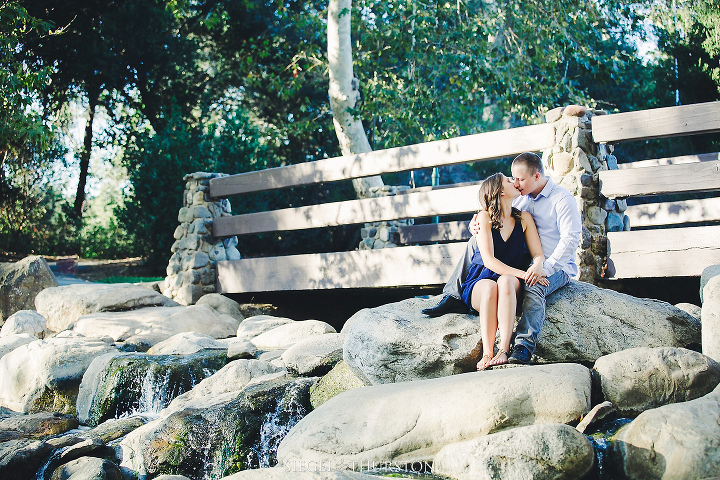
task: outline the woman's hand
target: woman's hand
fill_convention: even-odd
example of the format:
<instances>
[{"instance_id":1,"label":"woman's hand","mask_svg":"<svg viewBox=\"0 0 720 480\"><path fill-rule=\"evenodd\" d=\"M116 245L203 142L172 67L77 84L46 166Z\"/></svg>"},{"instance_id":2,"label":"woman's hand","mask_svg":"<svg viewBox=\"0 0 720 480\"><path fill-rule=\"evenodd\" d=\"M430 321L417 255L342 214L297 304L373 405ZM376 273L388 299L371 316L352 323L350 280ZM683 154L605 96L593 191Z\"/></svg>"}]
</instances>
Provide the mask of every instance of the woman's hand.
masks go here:
<instances>
[{"instance_id":1,"label":"woman's hand","mask_svg":"<svg viewBox=\"0 0 720 480\"><path fill-rule=\"evenodd\" d=\"M476 236L480 231L480 226L477 218L479 214L475 213L472 218L470 222L468 227L470 232L473 236Z\"/></svg>"},{"instance_id":2,"label":"woman's hand","mask_svg":"<svg viewBox=\"0 0 720 480\"><path fill-rule=\"evenodd\" d=\"M532 286L538 283L543 286L548 286L549 283L543 271L543 262L539 261L535 261L528 269L525 273L523 278L527 286Z\"/></svg>"}]
</instances>

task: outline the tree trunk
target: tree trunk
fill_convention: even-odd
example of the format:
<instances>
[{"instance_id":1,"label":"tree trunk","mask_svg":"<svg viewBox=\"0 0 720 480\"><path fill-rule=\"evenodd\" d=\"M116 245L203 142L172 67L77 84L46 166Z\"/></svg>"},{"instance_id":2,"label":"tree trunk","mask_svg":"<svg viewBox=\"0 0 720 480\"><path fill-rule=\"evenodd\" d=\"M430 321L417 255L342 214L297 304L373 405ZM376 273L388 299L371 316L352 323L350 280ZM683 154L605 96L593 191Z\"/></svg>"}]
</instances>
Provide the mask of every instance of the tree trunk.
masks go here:
<instances>
[{"instance_id":1,"label":"tree trunk","mask_svg":"<svg viewBox=\"0 0 720 480\"><path fill-rule=\"evenodd\" d=\"M89 91L88 96L89 101L88 116L85 132L84 142L84 146L80 156L80 168L79 181L74 206L74 213L79 222L82 218L82 207L85 200L85 191L89 169L89 165L92 149L93 127L93 123L97 105L99 98L99 92Z\"/></svg>"},{"instance_id":2,"label":"tree trunk","mask_svg":"<svg viewBox=\"0 0 720 480\"><path fill-rule=\"evenodd\" d=\"M353 76L352 59L351 32L351 0L330 0L328 11L328 27L329 93L330 105L332 110L335 129L339 142L342 154L347 155L370 152L372 149L367 138L362 122L351 113L359 98L359 81ZM360 198L369 196L369 188L383 186L383 182L379 175L365 178L354 179L353 184L356 192Z\"/></svg>"}]
</instances>

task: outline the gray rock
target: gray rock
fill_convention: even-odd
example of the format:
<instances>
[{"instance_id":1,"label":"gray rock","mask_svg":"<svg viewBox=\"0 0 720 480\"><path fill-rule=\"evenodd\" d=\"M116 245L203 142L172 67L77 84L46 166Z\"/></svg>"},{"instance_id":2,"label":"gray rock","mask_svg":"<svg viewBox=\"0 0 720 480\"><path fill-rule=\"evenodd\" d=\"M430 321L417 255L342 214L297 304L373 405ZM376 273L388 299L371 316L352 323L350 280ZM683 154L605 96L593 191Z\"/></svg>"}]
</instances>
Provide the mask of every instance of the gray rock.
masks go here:
<instances>
[{"instance_id":1,"label":"gray rock","mask_svg":"<svg viewBox=\"0 0 720 480\"><path fill-rule=\"evenodd\" d=\"M0 337L0 358L17 348L37 340L37 338L28 334L15 334L7 336Z\"/></svg>"},{"instance_id":2,"label":"gray rock","mask_svg":"<svg viewBox=\"0 0 720 480\"><path fill-rule=\"evenodd\" d=\"M367 383L378 384L442 377L475 369L475 365L482 354L480 324L478 317L473 315L449 314L434 318L423 315L420 310L436 304L436 299L411 298L403 301L360 311L350 318L343 329L345 337L344 360L357 376Z\"/></svg>"},{"instance_id":3,"label":"gray rock","mask_svg":"<svg viewBox=\"0 0 720 480\"><path fill-rule=\"evenodd\" d=\"M629 479L670 478L677 479L703 479L716 476L720 470L720 387L701 398L690 401L668 405L643 412L634 420L619 430L614 439L611 450L613 462L619 472Z\"/></svg>"},{"instance_id":4,"label":"gray rock","mask_svg":"<svg viewBox=\"0 0 720 480\"><path fill-rule=\"evenodd\" d=\"M260 334L250 339L259 349L269 350L274 349L286 349L302 340L312 337L336 332L334 328L325 322L317 320L304 320L302 321L295 321L281 325Z\"/></svg>"},{"instance_id":5,"label":"gray rock","mask_svg":"<svg viewBox=\"0 0 720 480\"><path fill-rule=\"evenodd\" d=\"M360 379L348 368L346 363L341 361L329 372L320 379L310 390L310 397L313 408L317 408L331 398L341 393L351 389L363 387L369 385Z\"/></svg>"},{"instance_id":6,"label":"gray rock","mask_svg":"<svg viewBox=\"0 0 720 480\"><path fill-rule=\"evenodd\" d=\"M198 409L190 407L158 419L134 431L119 443L122 459L121 466L151 478L159 472L185 475L195 479L200 468L206 467L205 475L210 478L220 478L237 469L264 468L274 464L276 445L284 436L310 408L308 389L315 382L316 378L293 378L283 374L267 381L251 384L229 400L206 408Z\"/></svg>"},{"instance_id":7,"label":"gray rock","mask_svg":"<svg viewBox=\"0 0 720 480\"><path fill-rule=\"evenodd\" d=\"M581 478L591 470L595 458L594 449L587 437L568 425L560 424L547 424L521 427L446 446L435 456L433 473L460 479L487 480L501 479L506 480L564 480L573 480Z\"/></svg>"},{"instance_id":8,"label":"gray rock","mask_svg":"<svg viewBox=\"0 0 720 480\"><path fill-rule=\"evenodd\" d=\"M48 411L75 414L75 404L78 390L83 374L96 356L118 351L112 346L100 340L71 337L70 338L54 337L46 340L37 340L17 348L0 359L0 404L13 410L25 413Z\"/></svg>"},{"instance_id":9,"label":"gray rock","mask_svg":"<svg viewBox=\"0 0 720 480\"><path fill-rule=\"evenodd\" d=\"M36 256L29 256L18 262L12 263L0 263L0 326L9 317L16 312L22 310L32 310L35 306L35 296L44 289L51 287L57 287L58 283L44 258Z\"/></svg>"},{"instance_id":10,"label":"gray rock","mask_svg":"<svg viewBox=\"0 0 720 480\"><path fill-rule=\"evenodd\" d=\"M249 340L267 331L288 323L294 322L295 321L289 318L271 316L271 315L260 314L245 319L239 326L236 333L238 338Z\"/></svg>"},{"instance_id":11,"label":"gray rock","mask_svg":"<svg viewBox=\"0 0 720 480\"><path fill-rule=\"evenodd\" d=\"M211 376L203 380L191 390L176 397L164 410L160 412L161 416L167 416L180 410L190 408L203 409L229 401L236 397L251 381L269 374L277 373L283 371L268 363L260 360L237 360L229 363Z\"/></svg>"},{"instance_id":12,"label":"gray rock","mask_svg":"<svg viewBox=\"0 0 720 480\"><path fill-rule=\"evenodd\" d=\"M78 426L78 421L74 416L55 413L43 412L39 413L26 415L11 415L4 418L0 419L0 442L11 439L26 438L40 439L51 436L61 434Z\"/></svg>"},{"instance_id":13,"label":"gray rock","mask_svg":"<svg viewBox=\"0 0 720 480\"><path fill-rule=\"evenodd\" d=\"M707 267L701 272L699 293L701 302L705 301L704 300L704 288L707 283L710 279L720 275L720 264L716 265L712 265Z\"/></svg>"},{"instance_id":14,"label":"gray rock","mask_svg":"<svg viewBox=\"0 0 720 480\"><path fill-rule=\"evenodd\" d=\"M248 340L246 340L235 337L236 338L222 339L218 341L227 346L228 352L228 359L231 360L255 358L258 352L257 348L253 343Z\"/></svg>"},{"instance_id":15,"label":"gray rock","mask_svg":"<svg viewBox=\"0 0 720 480\"><path fill-rule=\"evenodd\" d=\"M539 362L564 362L568 361L590 363L605 355L636 347L679 347L697 349L700 344L700 322L693 316L667 303L658 300L637 298L610 290L600 288L583 282L571 281L569 285L553 293L547 300L546 321L540 334L535 354Z\"/></svg>"},{"instance_id":16,"label":"gray rock","mask_svg":"<svg viewBox=\"0 0 720 480\"><path fill-rule=\"evenodd\" d=\"M310 413L294 427L281 443L278 452L278 461L282 466L292 462L329 462L333 464L361 464L390 462L405 463L428 461L444 446L517 426L547 423L566 423L577 421L590 410L590 371L578 364L556 364L478 372L426 380L378 385L353 389L335 396Z\"/></svg>"},{"instance_id":17,"label":"gray rock","mask_svg":"<svg viewBox=\"0 0 720 480\"><path fill-rule=\"evenodd\" d=\"M218 371L227 364L227 359L224 351L212 350L204 350L194 354L186 355L150 355L142 353L117 353L98 356L89 366L82 380L77 397L77 416L82 423L93 426L97 425L111 418L138 413L148 415L157 414L177 396L190 390L207 377Z\"/></svg>"},{"instance_id":18,"label":"gray rock","mask_svg":"<svg viewBox=\"0 0 720 480\"><path fill-rule=\"evenodd\" d=\"M344 470L329 471L325 466L310 464L299 464L269 468L265 468L242 471L224 478L220 480L377 480L379 476L363 474L359 472ZM159 480L160 476L155 479Z\"/></svg>"},{"instance_id":19,"label":"gray rock","mask_svg":"<svg viewBox=\"0 0 720 480\"><path fill-rule=\"evenodd\" d=\"M693 304L687 303L679 303L674 306L686 312L696 318L700 321L702 321L701 316L701 307Z\"/></svg>"},{"instance_id":20,"label":"gray rock","mask_svg":"<svg viewBox=\"0 0 720 480\"><path fill-rule=\"evenodd\" d=\"M615 414L617 410L611 402L605 401L595 406L581 421L576 428L578 432L583 433L591 426L602 420L610 415Z\"/></svg>"},{"instance_id":21,"label":"gray rock","mask_svg":"<svg viewBox=\"0 0 720 480\"><path fill-rule=\"evenodd\" d=\"M704 295L704 300L702 306L701 316L703 320L702 327L702 350L704 354L720 362L720 274L709 278L703 289Z\"/></svg>"},{"instance_id":22,"label":"gray rock","mask_svg":"<svg viewBox=\"0 0 720 480\"><path fill-rule=\"evenodd\" d=\"M57 332L63 331L82 316L90 313L99 312L125 311L142 307L155 306L178 306L176 302L152 290L131 284L75 284L61 287L47 288L38 294L35 299L35 305L37 312L46 317L48 329Z\"/></svg>"},{"instance_id":23,"label":"gray rock","mask_svg":"<svg viewBox=\"0 0 720 480\"><path fill-rule=\"evenodd\" d=\"M302 340L286 350L281 357L286 367L291 371L300 375L308 375L312 376L323 375L331 370L343 358L343 346L344 338L341 334L335 333L322 334L324 335L313 336L306 339Z\"/></svg>"},{"instance_id":24,"label":"gray rock","mask_svg":"<svg viewBox=\"0 0 720 480\"><path fill-rule=\"evenodd\" d=\"M471 315L449 314L432 319L421 314L422 308L433 305L435 301L414 298L370 309L361 310L348 320L342 331L346 336L344 347L344 360L357 376L373 384L377 384L440 377L473 370L482 353L479 317ZM639 346L669 346L697 348L700 344L700 322L687 313L665 302L637 298L581 282L572 282L548 297L545 323L538 339L535 360L541 363L560 362L574 362L590 364L603 355Z\"/></svg>"},{"instance_id":25,"label":"gray rock","mask_svg":"<svg viewBox=\"0 0 720 480\"><path fill-rule=\"evenodd\" d=\"M104 459L93 457L81 457L65 464L55 470L49 480L123 480L123 476L119 467L113 463Z\"/></svg>"},{"instance_id":26,"label":"gray rock","mask_svg":"<svg viewBox=\"0 0 720 480\"><path fill-rule=\"evenodd\" d=\"M245 318L240 309L240 305L233 300L220 294L215 293L213 294L207 294L200 298L196 303L196 305L207 305L213 308L219 313L228 315L241 322L246 319Z\"/></svg>"},{"instance_id":27,"label":"gray rock","mask_svg":"<svg viewBox=\"0 0 720 480\"><path fill-rule=\"evenodd\" d=\"M194 332L182 332L152 346L146 353L153 355L166 355L170 354L183 355L191 354L206 349L227 350L227 345L220 342L211 336Z\"/></svg>"},{"instance_id":28,"label":"gray rock","mask_svg":"<svg viewBox=\"0 0 720 480\"><path fill-rule=\"evenodd\" d=\"M635 416L646 410L673 403L689 401L703 396L712 391L720 382L720 364L700 353L680 348L665 347L653 348L641 347L622 351L599 358L594 367L601 386L604 398L613 403L622 416Z\"/></svg>"},{"instance_id":29,"label":"gray rock","mask_svg":"<svg viewBox=\"0 0 720 480\"><path fill-rule=\"evenodd\" d=\"M185 307L149 307L123 312L107 312L84 315L76 321L73 330L87 336L108 335L118 342L125 342L133 344L143 344L151 346L182 332L193 332L210 336L214 338L224 338L233 336L238 327L238 321L234 318L223 314L219 314L207 305L195 306Z\"/></svg>"},{"instance_id":30,"label":"gray rock","mask_svg":"<svg viewBox=\"0 0 720 480\"><path fill-rule=\"evenodd\" d=\"M21 310L8 317L0 332L0 337L5 337L10 335L26 333L41 339L45 337L45 335L50 333L46 325L46 320L44 317L33 310Z\"/></svg>"}]
</instances>

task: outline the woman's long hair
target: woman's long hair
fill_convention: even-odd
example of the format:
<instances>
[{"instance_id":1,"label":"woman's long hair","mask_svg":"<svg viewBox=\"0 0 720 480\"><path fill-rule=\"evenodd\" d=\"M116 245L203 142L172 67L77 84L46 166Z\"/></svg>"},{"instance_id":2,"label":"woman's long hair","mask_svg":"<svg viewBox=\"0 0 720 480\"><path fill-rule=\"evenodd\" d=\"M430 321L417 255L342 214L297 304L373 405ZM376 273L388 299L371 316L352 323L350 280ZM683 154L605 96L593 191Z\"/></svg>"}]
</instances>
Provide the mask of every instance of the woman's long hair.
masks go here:
<instances>
[{"instance_id":1,"label":"woman's long hair","mask_svg":"<svg viewBox=\"0 0 720 480\"><path fill-rule=\"evenodd\" d=\"M491 227L498 230L502 228L502 211L500 199L503 187L504 175L501 173L496 173L485 179L480 186L479 193L479 201L482 209L487 211L491 220ZM516 220L520 220L522 214L519 210L512 208L511 214Z\"/></svg>"}]
</instances>

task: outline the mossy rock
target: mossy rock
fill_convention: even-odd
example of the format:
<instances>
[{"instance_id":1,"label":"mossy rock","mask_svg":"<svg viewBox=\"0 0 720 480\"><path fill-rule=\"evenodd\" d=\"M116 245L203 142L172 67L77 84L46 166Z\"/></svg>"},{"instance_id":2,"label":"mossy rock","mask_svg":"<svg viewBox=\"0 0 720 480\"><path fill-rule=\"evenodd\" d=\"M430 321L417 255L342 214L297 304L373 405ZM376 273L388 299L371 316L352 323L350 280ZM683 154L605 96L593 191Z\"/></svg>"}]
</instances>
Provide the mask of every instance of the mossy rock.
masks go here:
<instances>
[{"instance_id":1,"label":"mossy rock","mask_svg":"<svg viewBox=\"0 0 720 480\"><path fill-rule=\"evenodd\" d=\"M319 380L310 390L310 399L313 409L317 408L331 398L339 394L352 389L362 387L367 385L352 372L345 362L341 361L328 373Z\"/></svg>"},{"instance_id":2,"label":"mossy rock","mask_svg":"<svg viewBox=\"0 0 720 480\"><path fill-rule=\"evenodd\" d=\"M222 368L227 362L227 353L223 350L204 350L194 354L181 356L177 355L151 355L140 353L121 354L110 359L94 382L96 386L86 421L87 425L96 426L106 420L133 413L152 412L157 413L179 395L188 391L204 379Z\"/></svg>"},{"instance_id":3,"label":"mossy rock","mask_svg":"<svg viewBox=\"0 0 720 480\"><path fill-rule=\"evenodd\" d=\"M273 466L277 463L276 456L277 446L291 427L310 411L309 389L318 378L294 378L287 376L270 382L253 385L245 389L232 401L209 408L182 410L167 417L153 433L151 439L144 445L142 454L148 474L155 475L165 474L183 475L189 478L221 478L242 470Z\"/></svg>"}]
</instances>

